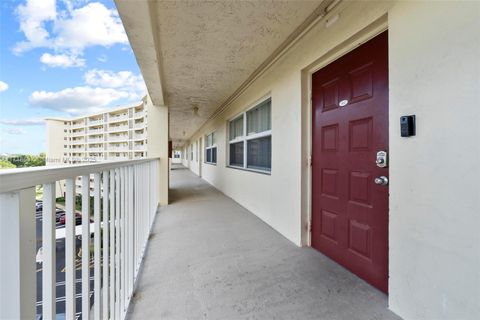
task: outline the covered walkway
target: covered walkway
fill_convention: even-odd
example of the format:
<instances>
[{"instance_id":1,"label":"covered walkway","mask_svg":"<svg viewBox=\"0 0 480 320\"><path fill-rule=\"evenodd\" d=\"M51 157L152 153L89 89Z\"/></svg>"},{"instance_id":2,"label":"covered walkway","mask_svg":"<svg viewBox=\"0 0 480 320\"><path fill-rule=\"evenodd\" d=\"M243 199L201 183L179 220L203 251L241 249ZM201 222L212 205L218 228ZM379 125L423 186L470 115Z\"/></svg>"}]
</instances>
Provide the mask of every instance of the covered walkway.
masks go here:
<instances>
[{"instance_id":1,"label":"covered walkway","mask_svg":"<svg viewBox=\"0 0 480 320\"><path fill-rule=\"evenodd\" d=\"M387 297L382 293L327 258L312 248L298 248L247 210L183 167L174 167L171 173L170 187L171 204L161 209L156 218L139 283L128 315L129 319L337 319L400 319L387 309Z\"/></svg>"}]
</instances>

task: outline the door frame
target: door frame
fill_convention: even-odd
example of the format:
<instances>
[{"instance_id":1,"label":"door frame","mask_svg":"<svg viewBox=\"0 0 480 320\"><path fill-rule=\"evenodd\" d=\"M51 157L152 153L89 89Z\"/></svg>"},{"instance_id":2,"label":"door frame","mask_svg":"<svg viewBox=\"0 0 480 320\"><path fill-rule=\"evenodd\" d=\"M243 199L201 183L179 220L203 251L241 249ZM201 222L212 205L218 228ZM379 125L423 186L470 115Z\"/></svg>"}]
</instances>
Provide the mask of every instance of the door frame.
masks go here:
<instances>
[{"instance_id":1,"label":"door frame","mask_svg":"<svg viewBox=\"0 0 480 320\"><path fill-rule=\"evenodd\" d=\"M311 157L313 148L312 143L312 75L319 70L372 39L384 31L388 30L388 19L386 14L380 18L341 43L328 51L308 66L302 70L301 80L302 92L302 126L301 164L307 164L302 166L301 182L301 224L302 228L301 233L301 245L311 247L312 231L311 233L312 211L312 168Z\"/></svg>"}]
</instances>

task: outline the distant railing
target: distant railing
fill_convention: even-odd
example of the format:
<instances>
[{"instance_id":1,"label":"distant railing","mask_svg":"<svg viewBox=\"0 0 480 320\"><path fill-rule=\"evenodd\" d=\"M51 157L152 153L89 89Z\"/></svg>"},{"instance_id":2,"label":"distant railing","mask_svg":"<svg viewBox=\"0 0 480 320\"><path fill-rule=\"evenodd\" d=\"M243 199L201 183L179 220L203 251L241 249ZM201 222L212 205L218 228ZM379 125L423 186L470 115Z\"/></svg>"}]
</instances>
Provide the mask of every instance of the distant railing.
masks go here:
<instances>
[{"instance_id":1,"label":"distant railing","mask_svg":"<svg viewBox=\"0 0 480 320\"><path fill-rule=\"evenodd\" d=\"M71 132L70 135L71 137L82 136L86 134L85 130L81 130L83 131Z\"/></svg>"},{"instance_id":2,"label":"distant railing","mask_svg":"<svg viewBox=\"0 0 480 320\"><path fill-rule=\"evenodd\" d=\"M104 131L104 129L103 128L99 128L97 129L88 129L88 134L103 133Z\"/></svg>"},{"instance_id":3,"label":"distant railing","mask_svg":"<svg viewBox=\"0 0 480 320\"><path fill-rule=\"evenodd\" d=\"M145 113L144 111L142 111L134 113L134 118L136 118L143 117Z\"/></svg>"},{"instance_id":4,"label":"distant railing","mask_svg":"<svg viewBox=\"0 0 480 320\"><path fill-rule=\"evenodd\" d=\"M108 130L109 132L124 131L128 130L129 128L129 126L127 125L123 125L121 126L110 126Z\"/></svg>"},{"instance_id":5,"label":"distant railing","mask_svg":"<svg viewBox=\"0 0 480 320\"><path fill-rule=\"evenodd\" d=\"M72 124L71 127L72 129L81 128L85 126L85 123L83 122L81 123Z\"/></svg>"},{"instance_id":6,"label":"distant railing","mask_svg":"<svg viewBox=\"0 0 480 320\"><path fill-rule=\"evenodd\" d=\"M142 140L146 138L146 135L144 134L135 134L134 136L134 140Z\"/></svg>"},{"instance_id":7,"label":"distant railing","mask_svg":"<svg viewBox=\"0 0 480 320\"><path fill-rule=\"evenodd\" d=\"M110 136L108 139L108 141L120 141L129 140L129 136L127 135L123 135L119 136Z\"/></svg>"},{"instance_id":8,"label":"distant railing","mask_svg":"<svg viewBox=\"0 0 480 320\"><path fill-rule=\"evenodd\" d=\"M147 145L141 144L137 144L139 145L134 145L133 148L133 150L145 150L146 146Z\"/></svg>"},{"instance_id":9,"label":"distant railing","mask_svg":"<svg viewBox=\"0 0 480 320\"><path fill-rule=\"evenodd\" d=\"M88 124L91 125L102 124L104 123L104 119L98 119L96 120L88 120Z\"/></svg>"},{"instance_id":10,"label":"distant railing","mask_svg":"<svg viewBox=\"0 0 480 320\"><path fill-rule=\"evenodd\" d=\"M59 231L56 227L56 182L65 181L65 212L66 218L64 231L65 243L65 319L76 319L76 269L81 266L81 277L82 319L90 319L90 284L91 270L90 251L92 247L90 236L90 178L93 177L93 313L94 319L124 319L130 302L158 204L160 158L109 162L94 164L4 170L0 174L0 256L4 259L0 265L0 319L34 319L36 314L36 227L35 187L43 184L43 210L41 214L42 236L42 298L40 303L42 307L42 319L56 319L56 240ZM81 201L82 218L81 223L81 263L76 264L75 182L78 176L82 176Z\"/></svg>"},{"instance_id":11,"label":"distant railing","mask_svg":"<svg viewBox=\"0 0 480 320\"><path fill-rule=\"evenodd\" d=\"M123 120L127 120L129 119L129 115L127 114L122 114L124 115L109 116L108 121L110 122L114 122Z\"/></svg>"}]
</instances>

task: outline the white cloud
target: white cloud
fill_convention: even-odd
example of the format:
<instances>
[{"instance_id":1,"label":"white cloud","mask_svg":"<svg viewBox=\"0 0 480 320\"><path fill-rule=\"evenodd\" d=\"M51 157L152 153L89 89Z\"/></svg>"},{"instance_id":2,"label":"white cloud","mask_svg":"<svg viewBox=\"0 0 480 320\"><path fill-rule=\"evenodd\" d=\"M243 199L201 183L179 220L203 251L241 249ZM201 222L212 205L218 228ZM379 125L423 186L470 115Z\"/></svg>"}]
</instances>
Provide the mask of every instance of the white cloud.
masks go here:
<instances>
[{"instance_id":1,"label":"white cloud","mask_svg":"<svg viewBox=\"0 0 480 320\"><path fill-rule=\"evenodd\" d=\"M99 45L107 47L118 43L123 44L128 44L128 40L122 24L117 12L115 9L109 9L104 5L98 2L93 2L81 7L74 8L75 5L81 4L81 2L63 0L66 10L57 14L56 5L56 0L27 0L26 5L18 5L17 12L20 22L20 29L24 34L27 40L16 44L14 51L16 53L20 53L35 48L42 47L49 48L61 53L66 52L74 53L81 56L82 52L86 47ZM46 26L46 22L51 22L52 26L49 31Z\"/></svg>"},{"instance_id":2,"label":"white cloud","mask_svg":"<svg viewBox=\"0 0 480 320\"><path fill-rule=\"evenodd\" d=\"M6 82L0 81L0 92L2 92L8 90L9 86Z\"/></svg>"},{"instance_id":3,"label":"white cloud","mask_svg":"<svg viewBox=\"0 0 480 320\"><path fill-rule=\"evenodd\" d=\"M49 33L46 29L45 22L55 20L57 16L56 7L56 0L27 0L26 5L19 5L16 10L16 12L20 21L20 29L24 34L27 41L19 42L14 49L14 52L18 53L37 47L48 46L50 41L49 37Z\"/></svg>"},{"instance_id":4,"label":"white cloud","mask_svg":"<svg viewBox=\"0 0 480 320\"><path fill-rule=\"evenodd\" d=\"M126 71L114 72L106 70L92 69L85 73L84 77L86 84L104 87L113 88L127 88L137 91L146 90L143 78L141 75L136 75L130 71Z\"/></svg>"},{"instance_id":5,"label":"white cloud","mask_svg":"<svg viewBox=\"0 0 480 320\"><path fill-rule=\"evenodd\" d=\"M109 46L119 43L125 44L129 42L120 19L116 10L110 10L100 3L95 2L88 4L84 7L72 10L69 17L58 19L54 25L54 32L56 33L55 44L56 48L66 48L83 50L83 48L96 45Z\"/></svg>"},{"instance_id":6,"label":"white cloud","mask_svg":"<svg viewBox=\"0 0 480 320\"><path fill-rule=\"evenodd\" d=\"M0 119L0 124L10 125L17 126L22 126L39 125L43 125L45 124L45 120L43 119Z\"/></svg>"},{"instance_id":7,"label":"white cloud","mask_svg":"<svg viewBox=\"0 0 480 320\"><path fill-rule=\"evenodd\" d=\"M115 72L107 70L91 69L84 74L85 85L71 88L67 88L60 91L35 91L31 94L29 99L31 104L38 107L65 112L75 115L101 111L112 103L120 100L139 101L146 93L146 87L143 79L140 74L137 75L130 71L125 71Z\"/></svg>"},{"instance_id":8,"label":"white cloud","mask_svg":"<svg viewBox=\"0 0 480 320\"><path fill-rule=\"evenodd\" d=\"M47 53L45 53L41 56L40 61L50 67L60 67L64 68L75 67L80 67L85 65L85 60L75 55L71 55L63 54L54 55Z\"/></svg>"},{"instance_id":9,"label":"white cloud","mask_svg":"<svg viewBox=\"0 0 480 320\"><path fill-rule=\"evenodd\" d=\"M93 112L97 112L102 110L111 103L117 100L129 98L131 96L128 92L111 88L94 88L87 86L80 87L68 88L56 92L40 91L36 91L32 93L29 100L32 105L53 110L66 112L70 114L75 115Z\"/></svg>"},{"instance_id":10,"label":"white cloud","mask_svg":"<svg viewBox=\"0 0 480 320\"><path fill-rule=\"evenodd\" d=\"M13 128L11 129L6 129L5 132L12 135L21 135L26 133L27 132L23 129L19 128Z\"/></svg>"}]
</instances>

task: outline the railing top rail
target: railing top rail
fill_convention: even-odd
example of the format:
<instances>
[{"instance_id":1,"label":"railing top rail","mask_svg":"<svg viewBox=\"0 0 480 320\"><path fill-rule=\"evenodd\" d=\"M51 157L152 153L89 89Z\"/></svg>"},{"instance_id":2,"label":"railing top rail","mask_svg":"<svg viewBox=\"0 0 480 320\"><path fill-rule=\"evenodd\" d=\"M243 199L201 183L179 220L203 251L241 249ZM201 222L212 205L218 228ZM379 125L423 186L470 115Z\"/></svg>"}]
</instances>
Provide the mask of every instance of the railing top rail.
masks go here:
<instances>
[{"instance_id":1,"label":"railing top rail","mask_svg":"<svg viewBox=\"0 0 480 320\"><path fill-rule=\"evenodd\" d=\"M154 160L160 160L160 158L147 158L139 160L137 159L133 160L108 161L99 163L85 164L74 164L54 166L48 166L25 168L2 170L0 173L0 193L16 191L38 185L75 177L118 168L124 166L145 163Z\"/></svg>"}]
</instances>

